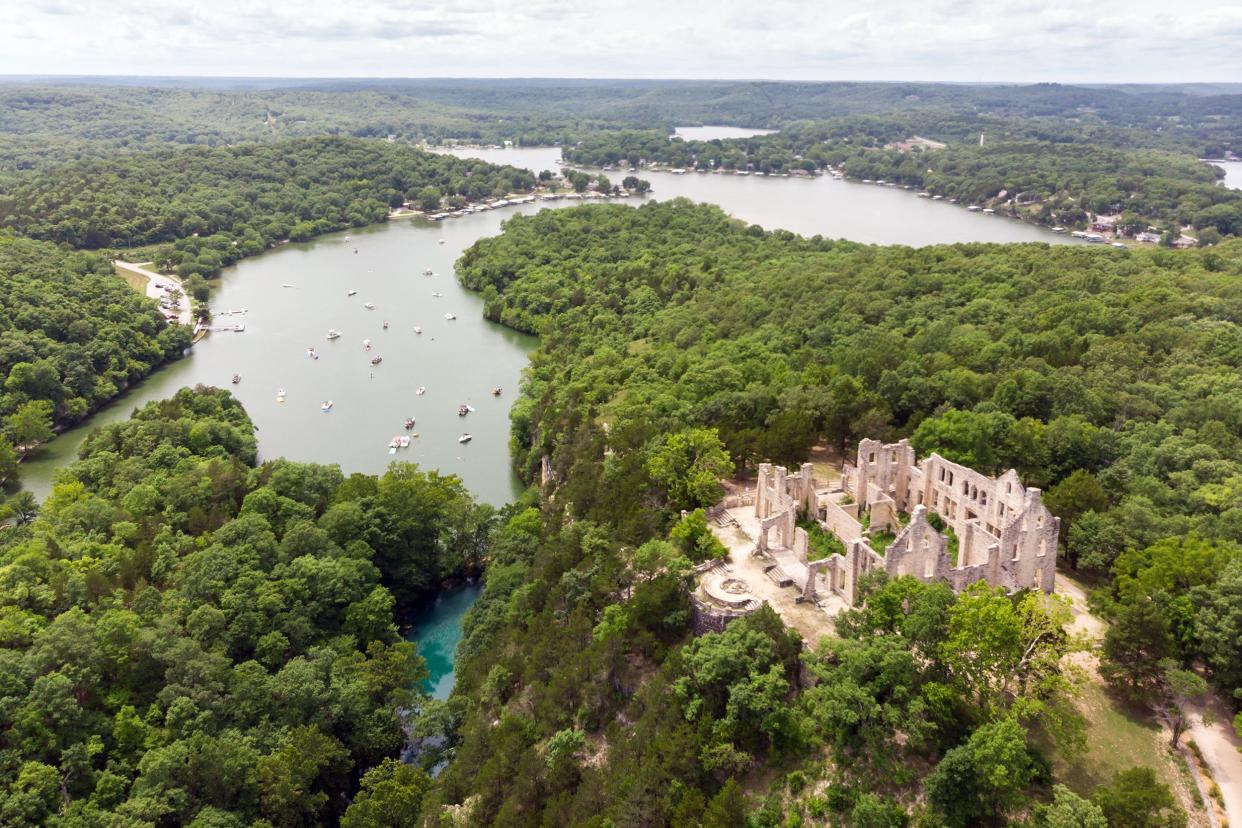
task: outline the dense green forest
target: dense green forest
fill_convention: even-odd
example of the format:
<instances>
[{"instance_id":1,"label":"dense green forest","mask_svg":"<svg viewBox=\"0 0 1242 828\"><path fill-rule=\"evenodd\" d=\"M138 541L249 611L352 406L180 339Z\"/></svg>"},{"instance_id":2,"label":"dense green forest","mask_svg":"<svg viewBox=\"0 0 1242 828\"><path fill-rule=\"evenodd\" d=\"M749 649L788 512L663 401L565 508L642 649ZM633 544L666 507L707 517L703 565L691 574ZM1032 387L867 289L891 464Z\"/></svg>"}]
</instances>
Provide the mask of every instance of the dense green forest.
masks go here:
<instances>
[{"instance_id":1,"label":"dense green forest","mask_svg":"<svg viewBox=\"0 0 1242 828\"><path fill-rule=\"evenodd\" d=\"M161 148L169 143L212 145L323 135L378 137L393 135L410 140L514 141L519 144L564 144L605 129L656 128L667 133L673 126L709 123L767 128L832 117L910 113L933 120L970 118L1029 119L1052 129L1090 130L1132 136L1216 158L1242 139L1242 97L1235 88L1207 89L1160 87L1090 88L1052 84L1018 86L917 83L856 83L519 79L380 79L348 81L271 81L264 87L185 81L110 84L106 80L0 84L0 135L7 136L0 154L0 178L67 160Z\"/></svg>"},{"instance_id":2,"label":"dense green forest","mask_svg":"<svg viewBox=\"0 0 1242 828\"><path fill-rule=\"evenodd\" d=\"M4 431L0 439L0 481L15 477L13 445L32 449L52 436L53 427L78 422L165 362L179 357L190 341L189 330L167 325L154 303L131 289L100 256L86 253L69 253L51 244L18 237L0 230L0 374L3 378L0 408Z\"/></svg>"},{"instance_id":3,"label":"dense green forest","mask_svg":"<svg viewBox=\"0 0 1242 828\"><path fill-rule=\"evenodd\" d=\"M1083 723L1073 710L1074 681L1060 657L1076 645L1059 632L1069 615L1060 602L975 588L960 596L905 580L871 583L868 603L837 622L842 639L818 645L800 673L791 634L765 613L696 639L688 637L688 544L675 515L719 498L716 472L768 460L799 462L819 440L846 451L858 437L912 435L915 445L990 472L1014 466L1064 519L1067 565L1106 578L1096 604L1116 622L1104 645L1106 676L1137 703L1165 712L1176 695L1201 692L1187 666L1202 660L1227 697L1240 686L1238 589L1242 571L1242 334L1242 247L1235 241L1204 252L995 245L877 248L750 228L711 207L673 201L630 208L594 206L514 218L499 237L478 242L458 263L465 284L482 291L490 317L542 337L513 417L514 462L530 478L548 456L557 496L546 505L543 543L495 556L484 594L468 619L455 700L464 707L457 757L429 796L437 806L457 803L483 825L739 825L748 807L738 786L758 764L780 769L751 825L801 824L830 816L861 825L960 825L999 824L1023 816L1037 825L1180 825L1186 817L1148 770L1129 771L1095 790L1071 792L1050 776L1050 758L1081 749Z\"/></svg>"},{"instance_id":4,"label":"dense green forest","mask_svg":"<svg viewBox=\"0 0 1242 828\"><path fill-rule=\"evenodd\" d=\"M1083 229L1098 214L1119 214L1117 226L1130 236L1154 226L1176 240L1183 225L1194 227L1205 244L1242 232L1242 192L1218 186L1219 172L1187 153L1149 147L1163 145L1162 134L1153 134L1154 141L1135 140L1133 133L1088 129L1059 120L1053 129L1036 122L948 118L864 117L790 126L776 134L739 139L687 141L655 131L622 131L592 135L562 152L569 162L598 166L655 163L690 169L752 170L769 174L837 168L857 180L887 181L1044 224ZM914 135L949 143L945 148L899 148L894 145ZM985 134L985 146L978 146L979 134Z\"/></svg>"},{"instance_id":5,"label":"dense green forest","mask_svg":"<svg viewBox=\"0 0 1242 828\"><path fill-rule=\"evenodd\" d=\"M161 249L143 252L184 276L209 275L240 258L263 251L282 239L304 240L315 235L384 220L389 210L408 200L423 200L426 189L445 199L475 200L533 188L535 177L528 171L423 151L389 142L336 138L312 138L265 144L250 144L217 148L187 148L126 155L65 165L6 187L0 195L0 225L26 235L79 247L121 249L162 243Z\"/></svg>"},{"instance_id":6,"label":"dense green forest","mask_svg":"<svg viewBox=\"0 0 1242 828\"><path fill-rule=\"evenodd\" d=\"M425 674L422 660L396 631L396 613L417 603L441 579L475 570L485 554L497 517L492 507L476 504L457 479L397 463L383 477L343 476L338 468L279 461L256 467L253 425L228 392L200 387L142 408L130 420L95 431L42 507L11 522L0 537L0 826L317 825L376 826L393 813L415 816L429 779L421 769L395 761L405 742L403 716L420 723L433 706L416 690Z\"/></svg>"}]
</instances>

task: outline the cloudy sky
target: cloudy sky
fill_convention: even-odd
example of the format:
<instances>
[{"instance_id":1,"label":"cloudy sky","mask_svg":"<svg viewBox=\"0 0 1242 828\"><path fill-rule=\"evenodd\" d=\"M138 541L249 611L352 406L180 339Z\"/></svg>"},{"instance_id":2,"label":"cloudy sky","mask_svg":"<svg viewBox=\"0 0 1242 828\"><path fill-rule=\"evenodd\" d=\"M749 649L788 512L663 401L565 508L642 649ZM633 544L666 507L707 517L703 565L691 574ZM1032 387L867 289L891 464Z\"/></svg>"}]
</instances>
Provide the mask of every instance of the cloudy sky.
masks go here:
<instances>
[{"instance_id":1,"label":"cloudy sky","mask_svg":"<svg viewBox=\"0 0 1242 828\"><path fill-rule=\"evenodd\" d=\"M416 2L401 0L0 0L0 73L329 77L524 76L1118 82L1242 81L1242 4L1235 0L933 0L853 0L747 0L473 0Z\"/></svg>"}]
</instances>

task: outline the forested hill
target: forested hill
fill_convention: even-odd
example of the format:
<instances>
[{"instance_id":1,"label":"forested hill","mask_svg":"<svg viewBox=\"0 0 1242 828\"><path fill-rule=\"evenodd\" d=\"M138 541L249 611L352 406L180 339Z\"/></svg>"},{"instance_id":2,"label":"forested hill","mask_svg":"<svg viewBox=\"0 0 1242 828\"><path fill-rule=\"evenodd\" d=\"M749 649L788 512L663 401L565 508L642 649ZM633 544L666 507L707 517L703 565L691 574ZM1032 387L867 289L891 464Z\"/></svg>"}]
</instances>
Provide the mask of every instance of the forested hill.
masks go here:
<instances>
[{"instance_id":1,"label":"forested hill","mask_svg":"<svg viewBox=\"0 0 1242 828\"><path fill-rule=\"evenodd\" d=\"M176 242L176 247L157 252L158 263L176 267L181 275L210 274L240 257L260 252L281 239L301 240L330 231L382 221L390 209L430 189L441 197L475 200L530 188L535 184L532 172L412 148L382 141L336 138L310 138L271 143L212 148L181 148L66 164L24 179L0 191L0 225L26 235L85 248L122 248Z\"/></svg>"},{"instance_id":2,"label":"forested hill","mask_svg":"<svg viewBox=\"0 0 1242 828\"><path fill-rule=\"evenodd\" d=\"M32 449L52 436L52 426L76 423L168 360L178 358L191 341L188 329L167 325L153 303L128 286L102 257L86 253L69 253L53 244L25 239L0 230L0 377L4 377L0 408L5 428L0 436L0 481L15 478L13 445Z\"/></svg>"},{"instance_id":3,"label":"forested hill","mask_svg":"<svg viewBox=\"0 0 1242 828\"><path fill-rule=\"evenodd\" d=\"M532 480L546 456L555 496L546 501L543 543L499 556L465 629L455 702L464 713L457 757L429 794L432 807L452 806L482 825L779 825L837 819L857 825L980 825L1030 818L1033 825L1181 825L1179 807L1149 770L1131 770L1098 787L1073 772L1056 777L1094 737L1073 705L1076 686L1061 657L1075 645L1060 633L1067 609L1033 596L1006 597L980 586L962 595L907 579L869 583L869 603L837 622L838 640L813 645L801 673L794 655L801 643L766 612L697 638L689 636L689 564L716 553L699 510L721 497L717 476L764 459L796 464L817 441L845 451L860 437L912 437L915 446L992 473L1013 465L1063 519L1069 565L1101 575L1100 607L1116 622L1104 640L1104 674L1139 706L1167 704L1169 688L1199 681L1185 668L1202 661L1227 698L1242 684L1236 637L1242 542L1242 242L1185 254L1032 244L879 248L750 228L711 207L671 201L630 208L597 205L513 218L500 236L478 242L458 262L463 281L484 293L488 316L542 337L512 421L517 465ZM756 813L740 787L775 766Z\"/></svg>"},{"instance_id":4,"label":"forested hill","mask_svg":"<svg viewBox=\"0 0 1242 828\"><path fill-rule=\"evenodd\" d=\"M211 145L323 135L431 140L458 139L526 144L568 143L600 129L660 128L702 123L765 127L854 115L891 115L906 112L1072 121L1081 127L1137 130L1214 155L1237 142L1242 130L1242 97L1231 88L1192 90L1164 87L1089 88L1051 84L1017 85L969 85L965 84L531 79L395 79L299 81L281 88L278 80L263 88L224 88L174 80L113 85L100 81L0 83L0 134L8 138L0 152L0 177L74 158L158 148L170 143Z\"/></svg>"},{"instance_id":5,"label":"forested hill","mask_svg":"<svg viewBox=\"0 0 1242 828\"><path fill-rule=\"evenodd\" d=\"M126 422L106 426L91 436L43 506L5 523L0 540L0 826L217 826L382 825L385 813L415 820L428 779L423 771L396 759L405 743L402 715L429 737L444 736L445 711L418 692L426 668L397 630L395 609L419 602L439 580L477 568L495 523L493 508L475 503L457 479L397 463L383 477L343 476L338 468L278 461L255 468L254 425L225 390L199 388L145 406Z\"/></svg>"}]
</instances>

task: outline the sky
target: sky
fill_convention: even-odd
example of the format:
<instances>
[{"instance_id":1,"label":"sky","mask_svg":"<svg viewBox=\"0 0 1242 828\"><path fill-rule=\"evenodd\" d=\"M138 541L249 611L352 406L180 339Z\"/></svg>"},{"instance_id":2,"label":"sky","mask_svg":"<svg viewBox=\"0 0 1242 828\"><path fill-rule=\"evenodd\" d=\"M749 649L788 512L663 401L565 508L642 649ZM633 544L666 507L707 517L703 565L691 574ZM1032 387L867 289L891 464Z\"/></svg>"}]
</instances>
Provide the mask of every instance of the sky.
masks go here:
<instances>
[{"instance_id":1,"label":"sky","mask_svg":"<svg viewBox=\"0 0 1242 828\"><path fill-rule=\"evenodd\" d=\"M824 80L879 80L1119 82L1242 81L1242 3L1237 0L953 0L840 2L836 0L717 0L459 0L455 3L385 0L0 0L0 74L78 74L285 77L481 77L748 78Z\"/></svg>"}]
</instances>

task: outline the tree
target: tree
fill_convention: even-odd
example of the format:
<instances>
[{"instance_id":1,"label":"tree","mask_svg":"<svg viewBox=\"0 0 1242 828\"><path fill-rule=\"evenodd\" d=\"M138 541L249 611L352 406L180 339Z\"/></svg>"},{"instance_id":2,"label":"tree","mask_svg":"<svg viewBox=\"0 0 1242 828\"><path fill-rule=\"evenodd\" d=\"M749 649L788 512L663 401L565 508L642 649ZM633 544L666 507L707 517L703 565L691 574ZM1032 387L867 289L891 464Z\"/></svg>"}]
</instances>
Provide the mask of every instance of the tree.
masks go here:
<instances>
[{"instance_id":1,"label":"tree","mask_svg":"<svg viewBox=\"0 0 1242 828\"><path fill-rule=\"evenodd\" d=\"M1097 513L1105 512L1110 504L1106 493L1093 474L1083 469L1077 469L1050 489L1044 497L1044 502L1050 511L1061 518L1061 540L1067 539L1073 525L1083 513L1090 511ZM1077 556L1070 556L1070 567L1077 568Z\"/></svg>"},{"instance_id":2,"label":"tree","mask_svg":"<svg viewBox=\"0 0 1242 828\"><path fill-rule=\"evenodd\" d=\"M1226 688L1242 688L1242 649L1237 645L1242 638L1242 558L1236 558L1229 564L1212 585L1195 590L1194 599L1199 608L1195 618L1195 628L1202 650L1213 670L1217 683Z\"/></svg>"},{"instance_id":3,"label":"tree","mask_svg":"<svg viewBox=\"0 0 1242 828\"><path fill-rule=\"evenodd\" d=\"M45 400L32 400L25 403L7 418L6 425L9 436L22 453L26 453L36 446L52 437L52 404Z\"/></svg>"},{"instance_id":4,"label":"tree","mask_svg":"<svg viewBox=\"0 0 1242 828\"><path fill-rule=\"evenodd\" d=\"M668 506L675 510L714 505L724 495L720 480L732 470L732 465L715 429L692 428L664 436L656 441L647 451L646 468L653 481L663 488Z\"/></svg>"},{"instance_id":5,"label":"tree","mask_svg":"<svg viewBox=\"0 0 1242 828\"><path fill-rule=\"evenodd\" d=\"M1027 748L1025 731L1012 717L980 726L966 743L948 751L927 779L926 790L928 799L945 817L946 823L951 826L967 826L985 819L999 820L1007 811L1022 802L1021 790L1035 777L1035 766Z\"/></svg>"},{"instance_id":6,"label":"tree","mask_svg":"<svg viewBox=\"0 0 1242 828\"><path fill-rule=\"evenodd\" d=\"M731 777L712 798L705 809L701 823L701 828L734 828L745 824L747 808L746 799L741 786Z\"/></svg>"},{"instance_id":7,"label":"tree","mask_svg":"<svg viewBox=\"0 0 1242 828\"><path fill-rule=\"evenodd\" d=\"M426 186L418 192L417 198L417 202L420 209L426 212L433 212L439 208L443 197L441 191L433 186Z\"/></svg>"},{"instance_id":8,"label":"tree","mask_svg":"<svg viewBox=\"0 0 1242 828\"><path fill-rule=\"evenodd\" d=\"M0 434L0 487L17 477L19 464L17 455L11 442Z\"/></svg>"},{"instance_id":9,"label":"tree","mask_svg":"<svg viewBox=\"0 0 1242 828\"><path fill-rule=\"evenodd\" d=\"M420 824L422 800L430 784L430 779L423 770L392 758L385 758L379 765L369 770L363 775L359 792L341 818L341 828L414 828Z\"/></svg>"},{"instance_id":10,"label":"tree","mask_svg":"<svg viewBox=\"0 0 1242 828\"><path fill-rule=\"evenodd\" d=\"M1186 815L1174 798L1168 786L1157 779L1153 769L1145 767L1136 767L1117 773L1112 782L1096 789L1091 799L1103 812L1109 828L1183 828L1187 823Z\"/></svg>"},{"instance_id":11,"label":"tree","mask_svg":"<svg viewBox=\"0 0 1242 828\"><path fill-rule=\"evenodd\" d=\"M1115 621L1106 631L1102 645L1101 676L1120 693L1134 701L1153 704L1163 691L1163 663L1173 651L1173 645L1164 616L1152 600L1141 599L1133 603L1123 605Z\"/></svg>"},{"instance_id":12,"label":"tree","mask_svg":"<svg viewBox=\"0 0 1242 828\"><path fill-rule=\"evenodd\" d=\"M850 825L854 828L903 828L908 822L908 816L905 811L898 803L887 800L868 792L860 795L850 815Z\"/></svg>"},{"instance_id":13,"label":"tree","mask_svg":"<svg viewBox=\"0 0 1242 828\"><path fill-rule=\"evenodd\" d=\"M704 510L700 508L689 513L673 526L669 536L670 540L679 547L682 553L695 563L714 558L726 557L727 550L708 526Z\"/></svg>"},{"instance_id":14,"label":"tree","mask_svg":"<svg viewBox=\"0 0 1242 828\"><path fill-rule=\"evenodd\" d=\"M1081 798L1063 785L1058 784L1053 786L1054 799L1052 803L1040 809L1036 824L1049 828L1109 828L1108 821L1099 805L1089 800Z\"/></svg>"}]
</instances>

